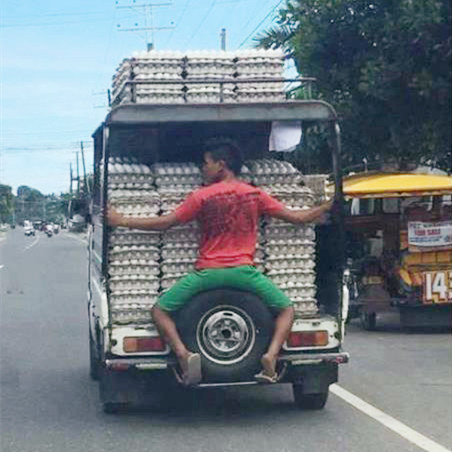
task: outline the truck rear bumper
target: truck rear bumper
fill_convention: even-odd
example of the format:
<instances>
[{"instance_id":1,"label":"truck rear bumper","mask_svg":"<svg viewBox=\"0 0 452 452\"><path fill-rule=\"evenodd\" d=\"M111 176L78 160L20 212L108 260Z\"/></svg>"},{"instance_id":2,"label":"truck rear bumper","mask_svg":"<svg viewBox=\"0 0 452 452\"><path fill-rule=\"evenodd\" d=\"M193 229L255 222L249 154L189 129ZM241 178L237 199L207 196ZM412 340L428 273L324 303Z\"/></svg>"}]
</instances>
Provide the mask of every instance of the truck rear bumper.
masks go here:
<instances>
[{"instance_id":1,"label":"truck rear bumper","mask_svg":"<svg viewBox=\"0 0 452 452\"><path fill-rule=\"evenodd\" d=\"M283 355L279 357L279 361L288 362L292 366L296 366L322 364L328 363L343 364L348 362L350 355L345 352L339 352L335 353L327 353L305 354L301 355L299 354L287 355Z\"/></svg>"},{"instance_id":2,"label":"truck rear bumper","mask_svg":"<svg viewBox=\"0 0 452 452\"><path fill-rule=\"evenodd\" d=\"M176 365L177 363L175 359L171 357L164 358L129 358L107 359L105 363L106 368L117 371L133 369L146 371L159 370L164 370ZM278 360L281 362L289 364L293 366L311 365L329 363L341 364L349 362L349 354L345 352L338 352L336 353L297 354L289 354L280 356Z\"/></svg>"}]
</instances>

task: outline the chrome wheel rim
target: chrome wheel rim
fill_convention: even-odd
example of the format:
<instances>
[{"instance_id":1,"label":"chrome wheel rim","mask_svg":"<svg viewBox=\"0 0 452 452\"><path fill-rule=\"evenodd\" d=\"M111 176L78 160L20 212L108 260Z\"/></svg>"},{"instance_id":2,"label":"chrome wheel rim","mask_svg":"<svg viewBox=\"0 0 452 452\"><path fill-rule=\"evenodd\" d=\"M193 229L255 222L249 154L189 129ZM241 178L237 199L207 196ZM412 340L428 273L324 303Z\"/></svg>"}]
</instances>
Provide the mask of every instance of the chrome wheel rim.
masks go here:
<instances>
[{"instance_id":1,"label":"chrome wheel rim","mask_svg":"<svg viewBox=\"0 0 452 452\"><path fill-rule=\"evenodd\" d=\"M203 315L198 324L196 335L198 346L205 357L216 363L224 365L231 365L241 361L247 357L254 346L256 334L254 324L249 315L241 309L234 306L226 305L222 305L212 309Z\"/></svg>"}]
</instances>

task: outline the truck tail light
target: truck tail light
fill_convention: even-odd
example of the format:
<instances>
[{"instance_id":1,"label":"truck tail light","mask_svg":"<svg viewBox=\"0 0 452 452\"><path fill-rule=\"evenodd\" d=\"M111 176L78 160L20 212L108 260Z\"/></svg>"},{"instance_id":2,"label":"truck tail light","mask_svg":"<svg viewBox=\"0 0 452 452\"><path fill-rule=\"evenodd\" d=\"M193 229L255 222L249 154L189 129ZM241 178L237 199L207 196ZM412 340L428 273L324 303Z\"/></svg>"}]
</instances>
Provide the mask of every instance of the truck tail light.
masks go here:
<instances>
[{"instance_id":1,"label":"truck tail light","mask_svg":"<svg viewBox=\"0 0 452 452\"><path fill-rule=\"evenodd\" d=\"M126 353L141 352L149 352L164 351L166 347L161 337L158 336L154 337L124 337L123 342L123 348Z\"/></svg>"},{"instance_id":2,"label":"truck tail light","mask_svg":"<svg viewBox=\"0 0 452 452\"><path fill-rule=\"evenodd\" d=\"M306 331L304 332L291 332L287 340L287 346L290 348L295 348L311 346L326 346L328 343L328 331Z\"/></svg>"}]
</instances>

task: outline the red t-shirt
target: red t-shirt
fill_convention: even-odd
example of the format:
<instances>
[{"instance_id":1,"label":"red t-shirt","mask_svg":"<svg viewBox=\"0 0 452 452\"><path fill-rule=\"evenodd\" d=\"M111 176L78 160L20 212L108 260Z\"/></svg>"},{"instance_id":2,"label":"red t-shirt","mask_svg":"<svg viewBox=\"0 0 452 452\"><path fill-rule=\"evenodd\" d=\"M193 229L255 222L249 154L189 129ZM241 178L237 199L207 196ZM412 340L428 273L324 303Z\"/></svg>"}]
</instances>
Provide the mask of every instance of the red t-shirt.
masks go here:
<instances>
[{"instance_id":1,"label":"red t-shirt","mask_svg":"<svg viewBox=\"0 0 452 452\"><path fill-rule=\"evenodd\" d=\"M198 258L196 264L196 269L232 267L243 265L253 265L253 259L255 251L259 216L266 214L271 215L285 208L281 203L260 189L240 181L235 180L228 182L219 182L199 189L190 194L182 204L176 209L175 214L179 221L183 223L196 219L200 225L201 231L201 237Z\"/></svg>"}]
</instances>

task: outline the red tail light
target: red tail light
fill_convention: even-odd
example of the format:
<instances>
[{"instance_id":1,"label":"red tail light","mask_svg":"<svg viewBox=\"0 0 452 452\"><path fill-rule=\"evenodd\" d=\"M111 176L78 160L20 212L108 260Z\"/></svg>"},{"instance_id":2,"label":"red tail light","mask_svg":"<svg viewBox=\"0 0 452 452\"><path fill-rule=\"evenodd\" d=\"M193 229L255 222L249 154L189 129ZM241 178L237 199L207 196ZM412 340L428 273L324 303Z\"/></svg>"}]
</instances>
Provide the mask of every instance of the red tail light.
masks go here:
<instances>
[{"instance_id":1,"label":"red tail light","mask_svg":"<svg viewBox=\"0 0 452 452\"><path fill-rule=\"evenodd\" d=\"M311 346L326 346L328 343L328 331L309 331L307 332L294 332L290 333L286 343L289 348L295 348Z\"/></svg>"},{"instance_id":2,"label":"red tail light","mask_svg":"<svg viewBox=\"0 0 452 452\"><path fill-rule=\"evenodd\" d=\"M161 337L158 336L154 337L125 337L123 340L123 348L126 353L141 352L149 352L164 351L166 347Z\"/></svg>"}]
</instances>

